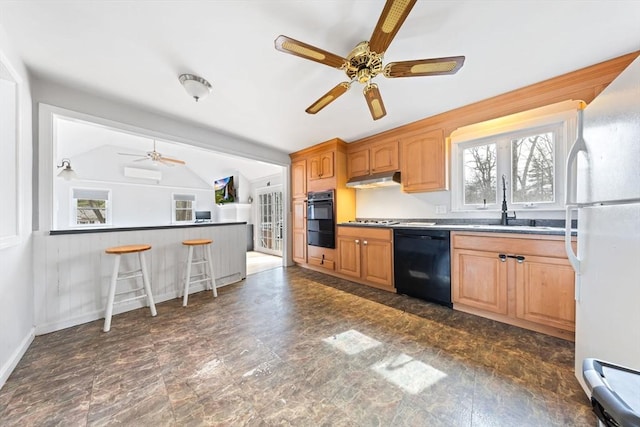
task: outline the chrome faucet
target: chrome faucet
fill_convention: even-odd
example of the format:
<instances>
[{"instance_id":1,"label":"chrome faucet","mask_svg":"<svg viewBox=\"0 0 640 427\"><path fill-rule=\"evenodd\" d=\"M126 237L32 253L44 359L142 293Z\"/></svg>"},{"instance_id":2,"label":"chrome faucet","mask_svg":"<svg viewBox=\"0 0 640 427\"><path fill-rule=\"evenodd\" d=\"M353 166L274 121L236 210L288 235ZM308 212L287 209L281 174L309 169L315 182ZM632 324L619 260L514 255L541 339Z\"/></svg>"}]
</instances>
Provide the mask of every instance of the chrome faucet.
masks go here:
<instances>
[{"instance_id":1,"label":"chrome faucet","mask_svg":"<svg viewBox=\"0 0 640 427\"><path fill-rule=\"evenodd\" d=\"M501 225L509 225L508 222L510 220L515 220L516 218L516 214L514 210L513 216L508 216L506 197L506 177L503 173L502 177L503 195L503 196L501 212Z\"/></svg>"}]
</instances>

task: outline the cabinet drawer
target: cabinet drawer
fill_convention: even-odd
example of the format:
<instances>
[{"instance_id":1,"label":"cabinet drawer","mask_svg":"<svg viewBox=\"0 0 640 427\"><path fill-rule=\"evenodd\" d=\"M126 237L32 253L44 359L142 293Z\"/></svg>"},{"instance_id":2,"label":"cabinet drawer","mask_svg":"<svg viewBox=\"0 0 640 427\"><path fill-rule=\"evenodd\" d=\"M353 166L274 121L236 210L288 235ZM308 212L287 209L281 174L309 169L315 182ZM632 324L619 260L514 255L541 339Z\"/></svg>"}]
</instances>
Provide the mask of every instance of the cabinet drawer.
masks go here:
<instances>
[{"instance_id":1,"label":"cabinet drawer","mask_svg":"<svg viewBox=\"0 0 640 427\"><path fill-rule=\"evenodd\" d=\"M467 249L491 252L525 255L533 255L560 258L566 258L566 253L564 243L564 237L560 236L540 235L524 235L515 237L513 234L508 235L502 234L497 237L490 237L485 233L471 233L467 234L456 232L452 234L452 246L457 249Z\"/></svg>"},{"instance_id":2,"label":"cabinet drawer","mask_svg":"<svg viewBox=\"0 0 640 427\"><path fill-rule=\"evenodd\" d=\"M351 237L362 239L375 239L386 240L390 241L392 234L392 230L388 229L371 227L360 227L338 226L337 229L338 229L337 234L338 236Z\"/></svg>"},{"instance_id":3,"label":"cabinet drawer","mask_svg":"<svg viewBox=\"0 0 640 427\"><path fill-rule=\"evenodd\" d=\"M335 268L335 264L333 260L324 259L316 257L308 256L308 264L311 265L323 268L329 270L333 271Z\"/></svg>"}]
</instances>

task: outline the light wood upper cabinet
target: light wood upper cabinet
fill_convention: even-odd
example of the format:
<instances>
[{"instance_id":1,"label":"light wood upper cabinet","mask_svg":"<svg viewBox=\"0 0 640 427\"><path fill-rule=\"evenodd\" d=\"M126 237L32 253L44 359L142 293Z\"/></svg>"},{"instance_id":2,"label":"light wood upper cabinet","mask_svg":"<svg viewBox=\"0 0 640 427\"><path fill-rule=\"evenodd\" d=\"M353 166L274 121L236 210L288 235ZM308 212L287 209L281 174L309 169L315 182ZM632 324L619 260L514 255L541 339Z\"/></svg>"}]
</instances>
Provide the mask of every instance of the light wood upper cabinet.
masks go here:
<instances>
[{"instance_id":1,"label":"light wood upper cabinet","mask_svg":"<svg viewBox=\"0 0 640 427\"><path fill-rule=\"evenodd\" d=\"M366 144L348 152L347 161L347 178L366 176L371 174L399 170L399 148L398 143L395 139L394 141L371 143Z\"/></svg>"},{"instance_id":2,"label":"light wood upper cabinet","mask_svg":"<svg viewBox=\"0 0 640 427\"><path fill-rule=\"evenodd\" d=\"M307 189L306 182L307 178L306 173L306 160L302 159L291 163L291 182L292 198L294 199L307 197Z\"/></svg>"},{"instance_id":3,"label":"light wood upper cabinet","mask_svg":"<svg viewBox=\"0 0 640 427\"><path fill-rule=\"evenodd\" d=\"M319 154L319 155L312 157L308 160L309 169L308 170L308 179L311 180L325 179L334 177L334 151L328 151Z\"/></svg>"},{"instance_id":4,"label":"light wood upper cabinet","mask_svg":"<svg viewBox=\"0 0 640 427\"><path fill-rule=\"evenodd\" d=\"M366 149L360 150L348 153L347 158L347 178L350 179L354 177L366 176L370 174L370 165L369 158L370 152L368 148Z\"/></svg>"},{"instance_id":5,"label":"light wood upper cabinet","mask_svg":"<svg viewBox=\"0 0 640 427\"><path fill-rule=\"evenodd\" d=\"M388 229L375 228L351 227L339 226L337 237L337 272L353 278L362 283L389 290L393 290L392 232Z\"/></svg>"},{"instance_id":6,"label":"light wood upper cabinet","mask_svg":"<svg viewBox=\"0 0 640 427\"><path fill-rule=\"evenodd\" d=\"M447 189L446 144L442 129L436 129L425 133L405 138L401 142L401 158L402 190L405 192L421 192L443 190Z\"/></svg>"},{"instance_id":7,"label":"light wood upper cabinet","mask_svg":"<svg viewBox=\"0 0 640 427\"><path fill-rule=\"evenodd\" d=\"M395 171L399 169L399 149L397 140L390 142L378 144L373 144L370 149L370 169L372 174L377 173L391 171Z\"/></svg>"},{"instance_id":8,"label":"light wood upper cabinet","mask_svg":"<svg viewBox=\"0 0 640 427\"><path fill-rule=\"evenodd\" d=\"M574 272L566 257L563 240L560 236L538 235L521 236L510 234L490 235L479 233L452 232L452 292L454 308L537 331L572 340L575 329Z\"/></svg>"}]
</instances>

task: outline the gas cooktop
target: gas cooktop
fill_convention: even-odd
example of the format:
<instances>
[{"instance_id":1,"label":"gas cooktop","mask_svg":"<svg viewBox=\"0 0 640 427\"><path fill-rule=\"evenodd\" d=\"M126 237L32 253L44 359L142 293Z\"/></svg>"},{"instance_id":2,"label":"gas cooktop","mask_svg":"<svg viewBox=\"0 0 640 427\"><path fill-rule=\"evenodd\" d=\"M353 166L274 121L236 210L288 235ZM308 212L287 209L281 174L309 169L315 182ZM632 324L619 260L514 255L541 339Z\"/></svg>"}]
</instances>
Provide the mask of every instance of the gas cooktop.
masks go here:
<instances>
[{"instance_id":1,"label":"gas cooktop","mask_svg":"<svg viewBox=\"0 0 640 427\"><path fill-rule=\"evenodd\" d=\"M350 224L363 225L370 225L374 226L381 225L392 225L399 224L399 221L391 220L373 220L368 219L364 220L359 220L351 221L347 222Z\"/></svg>"}]
</instances>

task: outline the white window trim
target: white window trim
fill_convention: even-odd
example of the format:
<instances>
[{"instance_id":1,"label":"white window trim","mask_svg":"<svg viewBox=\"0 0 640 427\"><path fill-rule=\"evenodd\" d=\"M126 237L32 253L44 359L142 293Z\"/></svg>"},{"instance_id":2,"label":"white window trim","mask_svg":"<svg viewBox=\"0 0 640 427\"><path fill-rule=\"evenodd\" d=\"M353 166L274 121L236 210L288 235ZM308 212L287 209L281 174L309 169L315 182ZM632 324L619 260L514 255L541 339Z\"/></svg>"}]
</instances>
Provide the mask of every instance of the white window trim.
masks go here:
<instances>
[{"instance_id":1,"label":"white window trim","mask_svg":"<svg viewBox=\"0 0 640 427\"><path fill-rule=\"evenodd\" d=\"M554 173L555 185L554 191L555 201L531 204L513 203L511 199L511 183L507 181L507 201L509 211L559 211L564 210L565 174L567 154L576 137L577 115L579 101L567 101L557 104L457 129L451 135L451 204L453 212L500 211L502 198L501 176L504 174L511 179L511 144L501 148L498 144L497 157L497 192L496 203L484 205L463 205L464 192L462 155L465 148L504 140L533 131L554 128L557 132L557 139L555 145Z\"/></svg>"},{"instance_id":2,"label":"white window trim","mask_svg":"<svg viewBox=\"0 0 640 427\"><path fill-rule=\"evenodd\" d=\"M195 217L196 205L197 199L195 194L181 193L172 193L171 202L171 213L172 223L176 224L180 224L191 223L195 222ZM192 205L191 209L192 213L192 219L190 220L180 221L176 220L176 200L192 200ZM177 199L177 196L181 197L185 197L188 199Z\"/></svg>"},{"instance_id":3,"label":"white window trim","mask_svg":"<svg viewBox=\"0 0 640 427\"><path fill-rule=\"evenodd\" d=\"M69 191L70 209L71 214L69 220L70 226L74 228L102 228L112 225L112 193L111 189L102 188L80 187L70 187ZM106 202L105 206L106 216L104 224L77 224L77 200L74 195L75 190L82 191L93 191L106 192L107 194Z\"/></svg>"}]
</instances>

